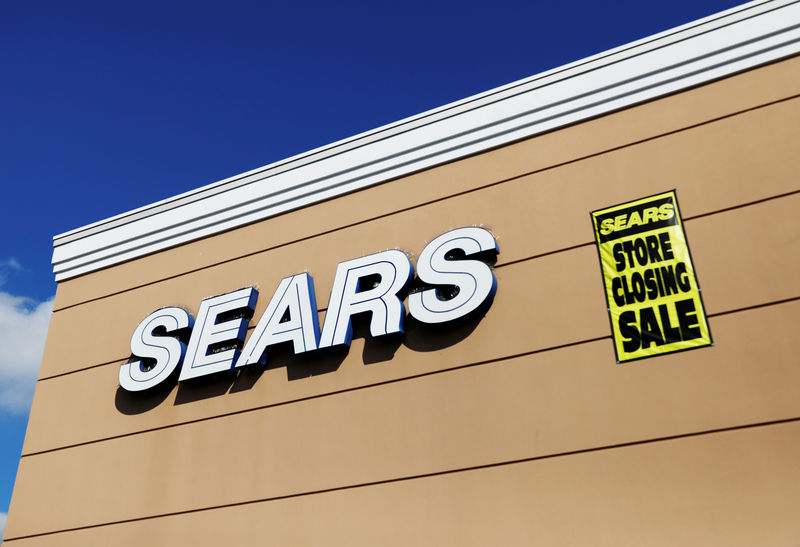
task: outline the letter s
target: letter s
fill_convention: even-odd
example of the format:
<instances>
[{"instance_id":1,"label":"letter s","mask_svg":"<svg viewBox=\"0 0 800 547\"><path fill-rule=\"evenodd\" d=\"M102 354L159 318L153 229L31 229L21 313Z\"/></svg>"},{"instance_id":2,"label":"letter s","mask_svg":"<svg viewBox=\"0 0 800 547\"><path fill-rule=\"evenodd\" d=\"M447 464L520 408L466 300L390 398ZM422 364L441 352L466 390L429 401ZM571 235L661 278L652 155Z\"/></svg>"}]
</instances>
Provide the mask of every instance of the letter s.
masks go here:
<instances>
[{"instance_id":1,"label":"letter s","mask_svg":"<svg viewBox=\"0 0 800 547\"><path fill-rule=\"evenodd\" d=\"M434 239L422 250L417 263L417 273L420 280L429 285L457 287L458 291L451 299L444 299L438 296L435 287L409 295L408 304L410 314L419 321L426 323L442 323L452 321L467 315L493 299L497 286L496 278L490 266L478 260L448 259L447 254L460 249L467 257L482 252L500 252L497 243L491 233L484 229L475 227L466 227L450 231Z\"/></svg>"},{"instance_id":2,"label":"letter s","mask_svg":"<svg viewBox=\"0 0 800 547\"><path fill-rule=\"evenodd\" d=\"M141 391L156 386L169 377L182 360L186 351L186 347L180 340L168 335L179 330L193 327L193 319L187 311L181 308L173 307L168 307L157 310L145 318L136 328L131 339L130 347L133 355L137 357L155 359L155 365L149 369L145 369L141 360L122 364L119 373L119 383L122 388L128 391ZM164 328L166 333L157 335L154 331L160 327Z\"/></svg>"}]
</instances>

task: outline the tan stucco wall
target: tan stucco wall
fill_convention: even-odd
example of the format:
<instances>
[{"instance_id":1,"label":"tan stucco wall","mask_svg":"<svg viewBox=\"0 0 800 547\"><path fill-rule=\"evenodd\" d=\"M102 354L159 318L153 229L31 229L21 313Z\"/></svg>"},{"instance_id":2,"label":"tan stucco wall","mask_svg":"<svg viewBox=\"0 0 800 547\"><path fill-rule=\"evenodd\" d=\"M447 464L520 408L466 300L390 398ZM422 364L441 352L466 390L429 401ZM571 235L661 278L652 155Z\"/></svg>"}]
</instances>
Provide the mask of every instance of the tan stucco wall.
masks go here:
<instances>
[{"instance_id":1,"label":"tan stucco wall","mask_svg":"<svg viewBox=\"0 0 800 547\"><path fill-rule=\"evenodd\" d=\"M800 397L800 362L793 342L800 320L800 155L800 58L794 58L581 124L61 283L58 292L5 535L9 545L247 544L530 544L797 544L800 528L793 510L800 501ZM157 307L180 304L195 312L202 298L251 285L259 286L258 318L281 277L307 270L314 276L322 320L337 262L396 246L413 254L446 230L474 223L490 228L500 244L497 297L485 317L439 338L413 328L399 347L357 338L346 356L283 367L138 395L119 390L116 377L136 324ZM716 346L620 366L615 361L589 211L675 188Z\"/></svg>"}]
</instances>

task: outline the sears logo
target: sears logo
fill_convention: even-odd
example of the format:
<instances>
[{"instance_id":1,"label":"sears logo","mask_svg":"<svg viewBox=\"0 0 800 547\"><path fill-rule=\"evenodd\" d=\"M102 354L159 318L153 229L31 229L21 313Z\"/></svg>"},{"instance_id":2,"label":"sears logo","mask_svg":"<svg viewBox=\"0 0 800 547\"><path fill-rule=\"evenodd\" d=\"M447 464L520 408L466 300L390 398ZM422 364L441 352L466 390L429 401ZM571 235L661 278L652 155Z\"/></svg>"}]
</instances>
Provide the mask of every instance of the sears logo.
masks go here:
<instances>
[{"instance_id":1,"label":"sears logo","mask_svg":"<svg viewBox=\"0 0 800 547\"><path fill-rule=\"evenodd\" d=\"M184 308L168 307L157 310L144 319L134 331L130 346L135 360L121 365L119 373L119 385L127 391L141 391L160 385L180 366L179 380L183 381L249 365L266 365L271 345L290 342L295 354L335 347L349 347L352 337L352 317L358 314L368 314L370 336L377 337L404 332L405 309L403 299L414 278L414 267L408 257L400 250L387 250L375 254L342 262L337 267L323 327L320 332L313 278L305 272L281 280L246 344L245 338L258 296L256 288L246 288L202 300L195 320ZM495 239L487 230L476 227L465 227L448 232L434 239L420 252L416 273L420 290L408 294L408 313L423 324L440 324L455 321L491 304L497 287L496 278L490 266L480 258L500 252ZM179 333L191 332L187 345L180 341Z\"/></svg>"}]
</instances>

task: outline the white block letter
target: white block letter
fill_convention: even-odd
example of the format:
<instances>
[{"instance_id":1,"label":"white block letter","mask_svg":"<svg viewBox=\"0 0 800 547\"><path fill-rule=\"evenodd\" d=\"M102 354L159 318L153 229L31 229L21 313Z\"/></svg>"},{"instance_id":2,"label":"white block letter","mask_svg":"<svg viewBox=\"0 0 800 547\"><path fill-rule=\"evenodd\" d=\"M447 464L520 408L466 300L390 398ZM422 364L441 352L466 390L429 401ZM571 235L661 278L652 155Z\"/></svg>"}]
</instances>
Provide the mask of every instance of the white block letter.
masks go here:
<instances>
[{"instance_id":1,"label":"white block letter","mask_svg":"<svg viewBox=\"0 0 800 547\"><path fill-rule=\"evenodd\" d=\"M267 357L265 351L268 346L283 342L292 342L295 355L316 349L319 336L318 314L312 277L305 272L282 280L237 361L236 367L259 363L265 365ZM288 313L288 321L281 321Z\"/></svg>"},{"instance_id":2,"label":"white block letter","mask_svg":"<svg viewBox=\"0 0 800 547\"><path fill-rule=\"evenodd\" d=\"M156 386L169 377L184 357L186 346L176 338L168 335L182 329L191 328L193 323L191 315L185 310L175 307L168 307L157 310L144 319L136 328L130 342L131 353L137 357L155 359L155 364L152 368L145 370L142 361L129 362L121 365L119 373L119 383L122 388L128 391L141 391ZM160 327L164 329L164 334L155 335L154 331Z\"/></svg>"},{"instance_id":3,"label":"white block letter","mask_svg":"<svg viewBox=\"0 0 800 547\"><path fill-rule=\"evenodd\" d=\"M500 252L496 242L491 233L484 229L475 227L465 227L448 232L434 239L423 249L417 262L417 274L420 280L429 285L442 286L456 286L457 293L449 299L440 299L435 288L409 294L409 313L416 319L425 323L443 323L463 317L493 298L498 284L490 266L478 260L448 259L447 255L458 249L467 257L482 252Z\"/></svg>"},{"instance_id":4,"label":"white block letter","mask_svg":"<svg viewBox=\"0 0 800 547\"><path fill-rule=\"evenodd\" d=\"M234 368L233 363L239 355L239 349L235 348L208 354L210 346L224 344L239 345L244 341L249 320L243 317L219 322L218 315L247 310L254 311L258 293L254 288L245 288L233 292L205 299L200 304L197 316L196 327L192 333L179 380L182 381Z\"/></svg>"},{"instance_id":5,"label":"white block letter","mask_svg":"<svg viewBox=\"0 0 800 547\"><path fill-rule=\"evenodd\" d=\"M323 348L338 345L349 345L352 337L351 316L358 313L371 312L370 333L375 337L397 332L403 332L404 305L397 295L411 279L413 275L413 266L407 256L399 250L389 250L344 262L338 265L322 331L319 347ZM366 278L379 278L374 286L363 286Z\"/></svg>"}]
</instances>

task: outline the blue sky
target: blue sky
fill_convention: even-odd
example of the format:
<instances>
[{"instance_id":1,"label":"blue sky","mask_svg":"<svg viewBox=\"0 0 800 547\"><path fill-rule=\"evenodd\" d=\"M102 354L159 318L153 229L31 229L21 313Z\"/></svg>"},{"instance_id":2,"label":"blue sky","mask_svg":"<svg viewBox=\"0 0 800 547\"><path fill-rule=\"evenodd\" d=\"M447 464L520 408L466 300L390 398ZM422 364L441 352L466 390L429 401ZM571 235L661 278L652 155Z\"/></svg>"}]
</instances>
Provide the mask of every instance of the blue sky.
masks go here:
<instances>
[{"instance_id":1,"label":"blue sky","mask_svg":"<svg viewBox=\"0 0 800 547\"><path fill-rule=\"evenodd\" d=\"M0 186L2 190L0 235L0 530L4 524L22 443L50 306L55 289L50 263L53 235L243 172L342 138L517 80L734 6L740 2L719 0L652 2L621 0L614 2L407 2L386 4L363 2L186 2L141 0L135 3L33 0L0 2Z\"/></svg>"}]
</instances>

